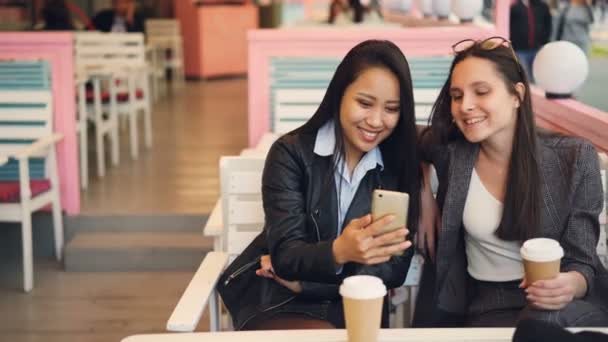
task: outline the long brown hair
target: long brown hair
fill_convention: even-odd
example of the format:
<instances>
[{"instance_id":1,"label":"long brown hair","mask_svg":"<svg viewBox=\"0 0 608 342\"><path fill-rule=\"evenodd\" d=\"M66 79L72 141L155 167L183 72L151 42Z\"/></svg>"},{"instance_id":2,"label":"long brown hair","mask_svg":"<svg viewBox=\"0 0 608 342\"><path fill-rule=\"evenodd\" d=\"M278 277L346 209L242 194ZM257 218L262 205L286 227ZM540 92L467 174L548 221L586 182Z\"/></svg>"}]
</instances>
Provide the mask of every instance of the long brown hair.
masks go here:
<instances>
[{"instance_id":1,"label":"long brown hair","mask_svg":"<svg viewBox=\"0 0 608 342\"><path fill-rule=\"evenodd\" d=\"M512 94L520 97L515 87L516 83L522 83L526 89L517 111L517 119L508 171L505 197L501 222L495 234L501 239L513 241L517 240L522 241L537 236L540 230L541 184L537 146L537 135L532 108L529 82L519 62L514 56L510 47L502 45L492 49L483 49L478 42L468 49L456 54L450 69L449 77L441 90L432 110L432 114L429 120L430 127L423 132L424 140L429 139L430 143L446 144L452 141L465 139L464 135L452 121L450 88L452 73L457 64L470 57L476 57L490 61L503 81L508 91Z\"/></svg>"}]
</instances>

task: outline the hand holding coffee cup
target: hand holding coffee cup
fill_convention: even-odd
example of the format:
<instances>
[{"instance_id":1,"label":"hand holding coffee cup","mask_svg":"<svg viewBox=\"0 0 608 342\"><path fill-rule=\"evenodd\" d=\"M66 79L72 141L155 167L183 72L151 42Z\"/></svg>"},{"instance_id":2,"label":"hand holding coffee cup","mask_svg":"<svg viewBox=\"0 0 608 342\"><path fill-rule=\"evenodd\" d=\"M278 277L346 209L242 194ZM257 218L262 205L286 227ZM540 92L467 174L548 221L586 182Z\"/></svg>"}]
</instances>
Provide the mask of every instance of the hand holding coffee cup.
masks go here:
<instances>
[{"instance_id":1,"label":"hand holding coffee cup","mask_svg":"<svg viewBox=\"0 0 608 342\"><path fill-rule=\"evenodd\" d=\"M383 299L387 292L386 288L381 279L374 276L362 275L346 277L340 287L340 293L343 298L345 320L348 338L348 342L373 342L377 341L378 334L380 327L382 313Z\"/></svg>"},{"instance_id":2,"label":"hand holding coffee cup","mask_svg":"<svg viewBox=\"0 0 608 342\"><path fill-rule=\"evenodd\" d=\"M573 300L579 292L586 292L586 282L583 276L577 272L560 272L561 259L564 254L563 250L557 241L545 238L539 238L526 241L520 249L524 265L525 273L525 278L522 283L522 287L526 287L527 299L531 304L538 308L546 310L560 310Z\"/></svg>"}]
</instances>

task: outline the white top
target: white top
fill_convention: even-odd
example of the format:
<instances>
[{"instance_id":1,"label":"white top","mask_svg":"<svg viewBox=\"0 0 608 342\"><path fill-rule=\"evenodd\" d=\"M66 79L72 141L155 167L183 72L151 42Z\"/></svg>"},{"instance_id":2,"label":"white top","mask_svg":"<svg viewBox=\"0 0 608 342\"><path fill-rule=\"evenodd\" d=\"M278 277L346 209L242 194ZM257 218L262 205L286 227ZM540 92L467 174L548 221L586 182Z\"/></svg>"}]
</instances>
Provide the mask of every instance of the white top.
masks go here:
<instances>
[{"instance_id":1,"label":"white top","mask_svg":"<svg viewBox=\"0 0 608 342\"><path fill-rule=\"evenodd\" d=\"M524 275L522 259L520 253L521 243L503 240L497 237L495 233L501 221L503 209L503 205L485 188L474 168L463 213L463 223L465 230L465 244L469 273L473 278L484 281L509 281L522 279Z\"/></svg>"},{"instance_id":2,"label":"white top","mask_svg":"<svg viewBox=\"0 0 608 342\"><path fill-rule=\"evenodd\" d=\"M127 23L125 18L121 16L115 14L113 24L111 28L111 32L127 32Z\"/></svg>"}]
</instances>

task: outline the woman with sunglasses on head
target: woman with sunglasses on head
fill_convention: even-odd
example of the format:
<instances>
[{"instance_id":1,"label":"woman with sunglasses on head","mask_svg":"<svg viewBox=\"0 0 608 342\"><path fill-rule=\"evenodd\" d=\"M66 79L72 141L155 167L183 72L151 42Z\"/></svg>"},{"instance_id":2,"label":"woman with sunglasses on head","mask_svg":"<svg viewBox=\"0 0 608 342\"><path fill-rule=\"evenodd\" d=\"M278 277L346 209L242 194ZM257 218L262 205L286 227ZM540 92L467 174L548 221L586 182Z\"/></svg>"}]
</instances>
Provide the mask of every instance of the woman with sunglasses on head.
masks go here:
<instances>
[{"instance_id":1,"label":"woman with sunglasses on head","mask_svg":"<svg viewBox=\"0 0 608 342\"><path fill-rule=\"evenodd\" d=\"M279 138L272 146L267 157L262 179L262 194L265 216L265 229L229 267L220 280L219 290L225 303L235 303L230 308L236 330L300 329L344 327L341 298L338 291L339 285L345 277L353 275L373 275L382 279L388 289L403 285L413 254L406 227L383 234L383 229L394 217L387 216L372 222L370 212L372 190L380 188L410 193L410 206L408 220L409 227L417 227L421 174L417 148L412 81L407 60L399 48L389 41L370 40L361 43L350 50L339 65L316 112L303 126ZM388 305L384 304L383 326L388 327Z\"/></svg>"},{"instance_id":2,"label":"woman with sunglasses on head","mask_svg":"<svg viewBox=\"0 0 608 342\"><path fill-rule=\"evenodd\" d=\"M603 201L597 152L590 143L582 139L538 131L535 127L528 81L508 41L500 36L481 41L466 40L453 45L455 55L448 78L434 105L429 127L422 133L422 158L432 163L436 169L439 183L436 201L442 215L437 217L437 245L435 259L426 263L417 304L415 325L514 326L519 319L535 318L563 326L608 326L607 301L608 277L596 254L600 226L598 218ZM537 237L552 238L560 243L564 250L559 275L554 279L529 283L525 279L520 249L525 240ZM427 241L434 242L434 229L424 232ZM422 200L424 210L429 207L428 190Z\"/></svg>"}]
</instances>

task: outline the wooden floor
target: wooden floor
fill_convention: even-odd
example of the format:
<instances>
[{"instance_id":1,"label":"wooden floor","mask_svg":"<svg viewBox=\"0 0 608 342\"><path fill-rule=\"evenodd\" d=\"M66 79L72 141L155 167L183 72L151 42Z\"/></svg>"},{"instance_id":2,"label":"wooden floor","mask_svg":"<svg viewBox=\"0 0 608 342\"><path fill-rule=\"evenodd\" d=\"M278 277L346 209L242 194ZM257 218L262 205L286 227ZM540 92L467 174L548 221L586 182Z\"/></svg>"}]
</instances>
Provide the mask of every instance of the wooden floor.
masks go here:
<instances>
[{"instance_id":1,"label":"wooden floor","mask_svg":"<svg viewBox=\"0 0 608 342\"><path fill-rule=\"evenodd\" d=\"M127 130L121 131L121 159L118 167L109 167L105 178L99 179L96 174L94 154L90 154L91 183L88 190L81 192L82 214L95 215L118 214L197 214L210 212L219 194L218 163L220 155L238 154L247 144L246 92L247 88L246 78L197 82L187 82L185 87L174 90L153 106L154 146L149 150L143 150L138 160L134 161L130 158Z\"/></svg>"},{"instance_id":2,"label":"wooden floor","mask_svg":"<svg viewBox=\"0 0 608 342\"><path fill-rule=\"evenodd\" d=\"M185 87L164 98L154 106L153 124L154 132L154 147L141 153L139 161L130 161L126 132L122 132L121 164L110 169L103 181L96 178L93 154L91 183L89 189L82 193L82 214L101 215L124 214L151 214L208 213L217 199L219 190L217 165L221 155L238 153L246 144L246 79L231 79L188 83ZM21 259L16 255L12 260L0 259L0 341L23 342L118 341L129 335L142 333L163 332L169 315L192 276L192 272L66 273L55 260L37 258L35 262L35 288L30 294L24 294L21 289ZM199 329L206 330L208 326L205 314Z\"/></svg>"},{"instance_id":3,"label":"wooden floor","mask_svg":"<svg viewBox=\"0 0 608 342\"><path fill-rule=\"evenodd\" d=\"M164 332L164 326L173 308L192 276L192 272L94 272L88 273L64 272L55 261L37 259L35 267L35 289L30 293L25 295L19 288L21 282L20 259L8 264L3 260L0 269L0 301L0 341L16 342L119 342L122 338L135 334ZM204 314L199 329L203 331L208 329L208 315Z\"/></svg>"}]
</instances>

